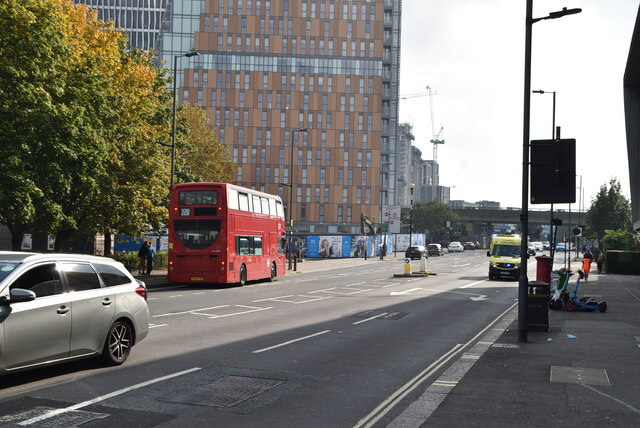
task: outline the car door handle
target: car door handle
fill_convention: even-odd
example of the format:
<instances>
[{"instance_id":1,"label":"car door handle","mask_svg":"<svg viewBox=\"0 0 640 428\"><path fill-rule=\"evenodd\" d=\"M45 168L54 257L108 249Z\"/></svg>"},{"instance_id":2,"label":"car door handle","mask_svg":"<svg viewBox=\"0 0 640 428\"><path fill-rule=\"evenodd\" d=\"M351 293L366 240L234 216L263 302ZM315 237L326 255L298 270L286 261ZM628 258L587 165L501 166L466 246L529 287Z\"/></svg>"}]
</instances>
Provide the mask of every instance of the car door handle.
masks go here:
<instances>
[{"instance_id":1,"label":"car door handle","mask_svg":"<svg viewBox=\"0 0 640 428\"><path fill-rule=\"evenodd\" d=\"M113 302L109 298L105 298L102 302L103 306L108 306L112 304Z\"/></svg>"},{"instance_id":2,"label":"car door handle","mask_svg":"<svg viewBox=\"0 0 640 428\"><path fill-rule=\"evenodd\" d=\"M64 306L60 306L57 310L57 313L63 315L69 312L70 308L67 307L63 305Z\"/></svg>"}]
</instances>

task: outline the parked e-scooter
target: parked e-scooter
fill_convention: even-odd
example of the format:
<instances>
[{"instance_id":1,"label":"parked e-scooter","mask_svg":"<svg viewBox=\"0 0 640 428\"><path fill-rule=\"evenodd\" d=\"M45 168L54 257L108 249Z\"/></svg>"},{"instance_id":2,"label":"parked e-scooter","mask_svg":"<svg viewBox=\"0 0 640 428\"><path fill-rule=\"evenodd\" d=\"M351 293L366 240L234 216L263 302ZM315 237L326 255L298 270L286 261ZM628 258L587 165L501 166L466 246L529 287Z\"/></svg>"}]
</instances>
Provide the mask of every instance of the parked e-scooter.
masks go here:
<instances>
[{"instance_id":1,"label":"parked e-scooter","mask_svg":"<svg viewBox=\"0 0 640 428\"><path fill-rule=\"evenodd\" d=\"M579 287L580 281L586 276L582 270L578 270L578 278L574 289L570 297L563 299L563 309L569 311L579 310L590 311L595 311L606 312L607 308L607 304L605 301L599 302L588 297L583 297L579 299L577 296L577 292Z\"/></svg>"}]
</instances>

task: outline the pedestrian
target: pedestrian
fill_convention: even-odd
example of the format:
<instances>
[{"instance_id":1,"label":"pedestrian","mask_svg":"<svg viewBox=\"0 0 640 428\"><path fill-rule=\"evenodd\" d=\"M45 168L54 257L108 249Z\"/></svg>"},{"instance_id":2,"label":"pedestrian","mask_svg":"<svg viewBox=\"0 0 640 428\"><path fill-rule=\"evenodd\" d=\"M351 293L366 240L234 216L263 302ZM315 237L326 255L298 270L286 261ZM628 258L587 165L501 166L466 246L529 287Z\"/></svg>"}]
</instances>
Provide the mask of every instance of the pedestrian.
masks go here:
<instances>
[{"instance_id":1,"label":"pedestrian","mask_svg":"<svg viewBox=\"0 0 640 428\"><path fill-rule=\"evenodd\" d=\"M153 269L153 265L155 253L155 249L152 244L151 241L148 241L148 251L146 257L146 274L149 275Z\"/></svg>"},{"instance_id":2,"label":"pedestrian","mask_svg":"<svg viewBox=\"0 0 640 428\"><path fill-rule=\"evenodd\" d=\"M596 259L598 272L599 274L602 273L604 261L604 253L601 251L600 251Z\"/></svg>"},{"instance_id":3,"label":"pedestrian","mask_svg":"<svg viewBox=\"0 0 640 428\"><path fill-rule=\"evenodd\" d=\"M147 255L149 251L149 246L147 241L144 241L140 247L138 253L139 262L138 267L138 273L139 275L143 275L146 271L147 267Z\"/></svg>"},{"instance_id":4,"label":"pedestrian","mask_svg":"<svg viewBox=\"0 0 640 428\"><path fill-rule=\"evenodd\" d=\"M592 259L592 257L591 253L587 251L587 252L584 253L583 260L582 270L585 275L585 282L588 282L588 278L589 276Z\"/></svg>"}]
</instances>

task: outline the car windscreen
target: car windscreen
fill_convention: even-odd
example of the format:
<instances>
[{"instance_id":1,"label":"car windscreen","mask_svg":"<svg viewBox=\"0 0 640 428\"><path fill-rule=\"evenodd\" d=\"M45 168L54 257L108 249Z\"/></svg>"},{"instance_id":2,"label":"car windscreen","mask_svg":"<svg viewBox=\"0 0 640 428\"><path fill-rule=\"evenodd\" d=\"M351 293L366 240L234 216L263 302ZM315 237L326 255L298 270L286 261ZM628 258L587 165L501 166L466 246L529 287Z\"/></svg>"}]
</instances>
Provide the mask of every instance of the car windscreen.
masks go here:
<instances>
[{"instance_id":1,"label":"car windscreen","mask_svg":"<svg viewBox=\"0 0 640 428\"><path fill-rule=\"evenodd\" d=\"M518 257L520 254L520 246L510 245L497 244L493 246L492 254L493 256L504 257Z\"/></svg>"},{"instance_id":2,"label":"car windscreen","mask_svg":"<svg viewBox=\"0 0 640 428\"><path fill-rule=\"evenodd\" d=\"M21 263L9 262L0 262L0 281L4 280L9 274L15 270L15 268Z\"/></svg>"}]
</instances>

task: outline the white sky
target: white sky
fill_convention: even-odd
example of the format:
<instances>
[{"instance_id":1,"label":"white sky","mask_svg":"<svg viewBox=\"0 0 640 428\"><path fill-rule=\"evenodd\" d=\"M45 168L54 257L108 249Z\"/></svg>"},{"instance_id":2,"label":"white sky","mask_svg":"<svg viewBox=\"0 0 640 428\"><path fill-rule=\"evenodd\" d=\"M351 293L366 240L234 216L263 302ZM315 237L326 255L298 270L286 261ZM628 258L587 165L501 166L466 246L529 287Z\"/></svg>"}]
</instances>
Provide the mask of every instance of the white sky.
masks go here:
<instances>
[{"instance_id":1,"label":"white sky","mask_svg":"<svg viewBox=\"0 0 640 428\"><path fill-rule=\"evenodd\" d=\"M426 85L438 93L433 98L436 134L442 125L445 144L437 146L441 185L451 186L451 199L469 201L492 200L511 207L521 207L524 80L525 0L403 0L400 94L426 93ZM618 177L625 196L630 197L623 96L623 79L631 38L640 0L533 0L533 18L543 17L564 7L582 9L582 13L533 24L531 90L556 91L556 126L561 126L561 138L576 138L577 152L577 175L582 177L584 203L587 209L602 184L608 184L611 177ZM423 159L433 159L433 146L428 142L433 138L428 96L400 100L400 121L412 123L416 146L422 151ZM531 139L549 139L552 134L552 94L531 94ZM544 208L548 205L530 205L531 209ZM567 209L567 203L555 207Z\"/></svg>"}]
</instances>

